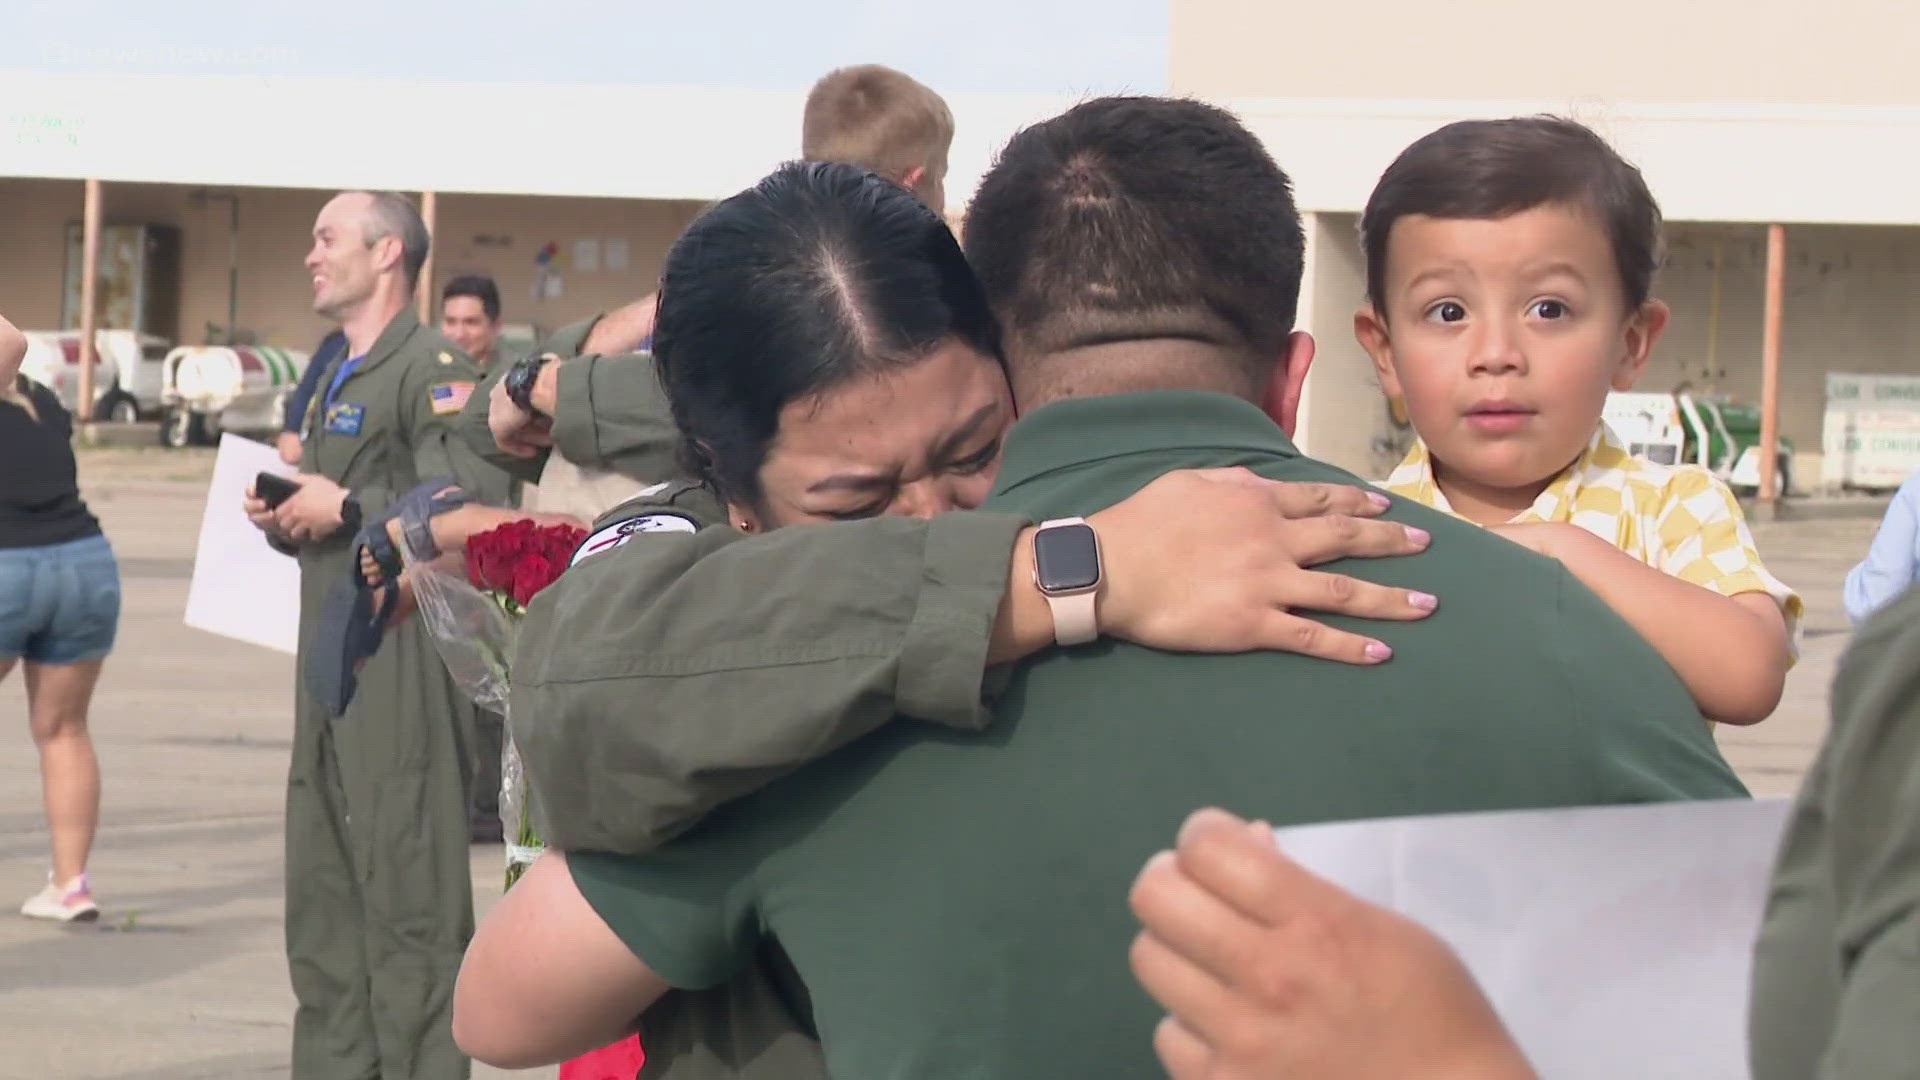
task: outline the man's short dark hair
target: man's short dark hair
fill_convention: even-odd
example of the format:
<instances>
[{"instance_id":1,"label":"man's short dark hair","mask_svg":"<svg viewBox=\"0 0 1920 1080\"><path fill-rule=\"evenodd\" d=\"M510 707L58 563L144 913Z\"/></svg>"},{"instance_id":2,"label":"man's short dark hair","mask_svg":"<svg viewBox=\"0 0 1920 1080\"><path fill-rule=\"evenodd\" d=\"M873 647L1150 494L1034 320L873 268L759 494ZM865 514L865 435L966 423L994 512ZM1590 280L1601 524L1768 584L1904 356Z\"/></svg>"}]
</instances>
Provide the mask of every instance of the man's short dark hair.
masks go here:
<instances>
[{"instance_id":1,"label":"man's short dark hair","mask_svg":"<svg viewBox=\"0 0 1920 1080\"><path fill-rule=\"evenodd\" d=\"M1369 199L1360 225L1367 266L1368 299L1383 312L1387 253L1392 226L1401 218L1415 215L1446 219L1495 220L1548 204L1562 204L1589 214L1607 232L1628 305L1636 308L1648 300L1661 254L1662 215L1639 170L1626 161L1597 133L1575 121L1553 115L1453 122L1409 145L1385 171Z\"/></svg>"},{"instance_id":2,"label":"man's short dark hair","mask_svg":"<svg viewBox=\"0 0 1920 1080\"><path fill-rule=\"evenodd\" d=\"M483 275L463 275L454 278L445 286L441 298L442 305L452 298L464 296L479 300L488 321L497 321L500 317L502 308L497 286L493 278Z\"/></svg>"},{"instance_id":3,"label":"man's short dark hair","mask_svg":"<svg viewBox=\"0 0 1920 1080\"><path fill-rule=\"evenodd\" d=\"M1147 97L1111 97L1090 101L1015 134L977 190L964 223L964 247L1001 322L1010 366L1026 365L1061 350L1130 339L1187 338L1244 353L1256 386L1265 381L1265 365L1279 359L1294 324L1303 267L1303 233L1288 179L1255 136L1226 111L1197 101Z\"/></svg>"}]
</instances>

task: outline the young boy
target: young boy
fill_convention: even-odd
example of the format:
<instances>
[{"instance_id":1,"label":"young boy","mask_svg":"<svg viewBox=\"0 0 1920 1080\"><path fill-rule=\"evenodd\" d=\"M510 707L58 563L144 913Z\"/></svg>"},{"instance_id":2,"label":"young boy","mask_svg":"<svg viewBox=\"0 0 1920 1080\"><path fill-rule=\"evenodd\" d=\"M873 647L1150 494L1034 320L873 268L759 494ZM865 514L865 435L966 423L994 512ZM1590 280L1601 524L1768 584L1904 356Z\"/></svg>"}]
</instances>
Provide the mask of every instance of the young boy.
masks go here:
<instances>
[{"instance_id":1,"label":"young boy","mask_svg":"<svg viewBox=\"0 0 1920 1080\"><path fill-rule=\"evenodd\" d=\"M1639 173L1592 131L1570 120L1542 117L1454 123L1415 142L1384 172L1360 222L1367 264L1369 302L1354 323L1388 393L1404 398L1420 441L1385 483L1390 491L1489 527L1564 564L1650 641L1674 667L1710 720L1746 725L1766 718L1778 703L1801 610L1801 600L1763 567L1733 495L1719 479L1698 466L1665 466L1634 457L1600 419L1608 391L1630 389L1667 323L1668 307L1649 295L1662 244L1660 212Z\"/></svg>"}]
</instances>

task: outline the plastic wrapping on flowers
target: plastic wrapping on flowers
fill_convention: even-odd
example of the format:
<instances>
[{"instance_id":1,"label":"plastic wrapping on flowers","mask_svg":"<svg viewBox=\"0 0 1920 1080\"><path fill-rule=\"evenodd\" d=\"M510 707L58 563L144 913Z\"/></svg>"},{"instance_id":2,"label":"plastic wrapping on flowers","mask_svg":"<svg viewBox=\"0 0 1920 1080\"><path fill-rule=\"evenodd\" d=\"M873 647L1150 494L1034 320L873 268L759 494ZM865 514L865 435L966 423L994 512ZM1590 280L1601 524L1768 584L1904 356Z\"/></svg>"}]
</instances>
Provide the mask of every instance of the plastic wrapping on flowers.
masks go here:
<instances>
[{"instance_id":1,"label":"plastic wrapping on flowers","mask_svg":"<svg viewBox=\"0 0 1920 1080\"><path fill-rule=\"evenodd\" d=\"M457 556L421 561L406 551L407 574L419 612L454 683L480 707L501 714L505 721L499 807L506 844L506 885L510 887L542 851L541 832L517 748L509 702L509 663L517 631L516 619L523 612L513 598L482 590L469 583Z\"/></svg>"}]
</instances>

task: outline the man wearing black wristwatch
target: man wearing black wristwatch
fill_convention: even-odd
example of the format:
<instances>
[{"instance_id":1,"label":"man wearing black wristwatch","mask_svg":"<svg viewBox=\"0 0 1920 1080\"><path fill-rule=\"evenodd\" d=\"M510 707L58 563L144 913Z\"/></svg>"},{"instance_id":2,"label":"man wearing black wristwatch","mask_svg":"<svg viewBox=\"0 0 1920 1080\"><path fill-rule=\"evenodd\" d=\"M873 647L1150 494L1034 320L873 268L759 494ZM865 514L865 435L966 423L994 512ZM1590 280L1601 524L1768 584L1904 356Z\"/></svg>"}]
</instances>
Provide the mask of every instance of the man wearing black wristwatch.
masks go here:
<instances>
[{"instance_id":1,"label":"man wearing black wristwatch","mask_svg":"<svg viewBox=\"0 0 1920 1080\"><path fill-rule=\"evenodd\" d=\"M609 471L650 484L676 475L676 432L646 344L645 326L628 317L623 310L565 326L542 341L530 355L501 371L489 371L455 423L460 436L479 456L526 483L538 483L553 451L580 468Z\"/></svg>"},{"instance_id":2,"label":"man wearing black wristwatch","mask_svg":"<svg viewBox=\"0 0 1920 1080\"><path fill-rule=\"evenodd\" d=\"M389 628L358 674L358 688L344 714L335 719L304 685L298 686L286 818L286 935L290 973L297 1002L291 1072L297 1078L357 1076L465 1078L470 1065L451 1040L449 1011L453 980L473 926L467 839L474 706L454 687L422 626L416 621ZM480 376L460 349L414 316L411 303L429 239L421 218L404 196L350 191L331 200L317 218L306 266L312 276L315 311L339 322L349 344L321 375L308 408L300 489L271 511L251 493L245 508L256 525L301 561L301 669L314 649L339 648L319 638L328 593L353 573L356 531L427 477L452 476L466 491L504 491L507 480L454 436L452 425Z\"/></svg>"}]
</instances>

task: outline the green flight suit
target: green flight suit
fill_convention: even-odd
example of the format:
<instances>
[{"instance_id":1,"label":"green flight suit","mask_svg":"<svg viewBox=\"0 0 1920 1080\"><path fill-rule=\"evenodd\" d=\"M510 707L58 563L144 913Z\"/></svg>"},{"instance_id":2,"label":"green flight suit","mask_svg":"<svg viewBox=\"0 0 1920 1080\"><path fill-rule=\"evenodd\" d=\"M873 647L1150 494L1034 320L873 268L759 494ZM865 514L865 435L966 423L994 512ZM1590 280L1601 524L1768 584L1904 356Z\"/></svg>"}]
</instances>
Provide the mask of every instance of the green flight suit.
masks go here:
<instances>
[{"instance_id":1,"label":"green flight suit","mask_svg":"<svg viewBox=\"0 0 1920 1080\"><path fill-rule=\"evenodd\" d=\"M1214 802L1282 825L1370 816L1743 795L1672 670L1632 629L1557 564L1428 509L1398 500L1388 516L1432 531L1432 548L1414 557L1336 565L1362 579L1443 593L1442 607L1426 622L1368 626L1397 649L1393 663L1369 669L1274 653L1193 657L1107 641L1021 663L986 733L965 736L922 724L892 724L717 811L645 858L577 853L570 862L584 897L635 952L674 986L713 986L777 939L806 983L832 1071L844 1076L1158 1076L1149 1041L1158 1011L1127 975L1127 884L1191 809ZM729 669L741 695L710 701L702 716L718 746L767 726L754 718L890 652L892 596L878 579L875 545L925 544L925 537L825 526L786 529L839 555L793 567L784 578L730 581L705 606L753 612L734 623L692 617L693 597L664 602L636 568L648 558L649 536L584 559L534 604L515 664L515 706L534 709L578 761L596 754L601 794L620 792L606 777L635 763L602 754L605 728L653 723L652 700L678 672ZM1357 483L1351 475L1303 457L1254 406L1222 395L1157 391L1054 403L1027 415L1011 431L991 507L1030 518L1084 515L1113 504L1171 469L1242 465L1275 479ZM712 635L651 658L654 637L629 633L627 616L670 602ZM819 637L843 621L879 630L863 647L857 630ZM773 762L746 753L735 767L765 772ZM805 747L813 732L792 732L777 753Z\"/></svg>"},{"instance_id":2,"label":"green flight suit","mask_svg":"<svg viewBox=\"0 0 1920 1080\"><path fill-rule=\"evenodd\" d=\"M563 582L605 560L619 559L619 603L580 612L563 628L546 617L547 590L524 623L514 666L515 708L547 709L547 700L518 704L527 674L551 670L559 654L577 651L591 663L618 663L636 691L617 722L589 724L568 699L563 722L532 725L519 736L523 760L547 817L549 842L563 849L637 853L651 850L713 808L888 722L899 712L965 731L981 729L992 717L983 701L990 632L1006 587L1011 549L1027 518L1015 513L956 512L925 521L902 517L794 526L754 537L726 526L723 507L697 484L679 482L631 500L600 518ZM620 544L596 553L603 536ZM636 523L655 527L629 534Z\"/></svg>"},{"instance_id":3,"label":"green flight suit","mask_svg":"<svg viewBox=\"0 0 1920 1080\"><path fill-rule=\"evenodd\" d=\"M650 353L583 355L579 352L598 318L566 326L543 341L533 354L551 354L563 361L557 377L557 401L551 433L557 450L576 466L610 471L649 483L677 475L677 432ZM527 459L506 453L496 446L487 424L488 402L492 389L511 365L494 365L463 411L457 424L462 440L484 459L527 483L537 483L546 462L546 451Z\"/></svg>"},{"instance_id":4,"label":"green flight suit","mask_svg":"<svg viewBox=\"0 0 1920 1080\"><path fill-rule=\"evenodd\" d=\"M726 985L695 992L677 991L666 995L640 1019L647 1060L639 1080L824 1080L825 1070L818 1042L812 1035L804 990L777 949L767 949ZM583 467L606 469L649 483L675 476L677 436L650 354L579 355L596 318L558 330L534 350L566 359L559 372L553 434L562 456ZM487 424L487 402L494 384L505 375L506 365L494 366L458 418L459 435L475 454L528 482L538 482L547 454L524 460L497 449ZM702 516L719 512L716 504L685 484L668 497L683 512L694 506ZM521 733L522 751L530 735Z\"/></svg>"},{"instance_id":5,"label":"green flight suit","mask_svg":"<svg viewBox=\"0 0 1920 1080\"><path fill-rule=\"evenodd\" d=\"M523 354L517 350L497 343L494 355L485 368L475 364L479 377L476 387L459 413L451 417L453 429L459 432L475 402L479 402L479 417L485 421L485 393ZM481 455L481 459L496 467L485 471L485 481L479 488L468 492L478 501L490 506L515 507L520 505L523 480L487 455Z\"/></svg>"},{"instance_id":6,"label":"green flight suit","mask_svg":"<svg viewBox=\"0 0 1920 1080\"><path fill-rule=\"evenodd\" d=\"M1920 588L1888 604L1864 624L1838 666L1832 690L1831 730L1795 804L1773 875L1770 901L1756 951L1750 1023L1750 1062L1754 1080L1883 1080L1920 1075Z\"/></svg>"},{"instance_id":7,"label":"green flight suit","mask_svg":"<svg viewBox=\"0 0 1920 1080\"><path fill-rule=\"evenodd\" d=\"M345 715L332 719L302 685L296 691L295 725L286 814L286 944L298 1009L294 1025L293 1077L332 1080L466 1077L470 1064L454 1045L450 1025L454 979L473 928L467 821L474 705L453 685L420 620L388 629L377 651L358 673L358 690ZM331 395L344 356L322 378L306 423L305 466L349 489L369 520L426 477L450 475L476 491L501 479L452 435L458 391L479 378L470 361L435 330L422 326L410 310L397 315ZM302 587L301 653L333 646L314 639L326 596L353 570L352 533L344 529L327 539L299 544Z\"/></svg>"}]
</instances>

